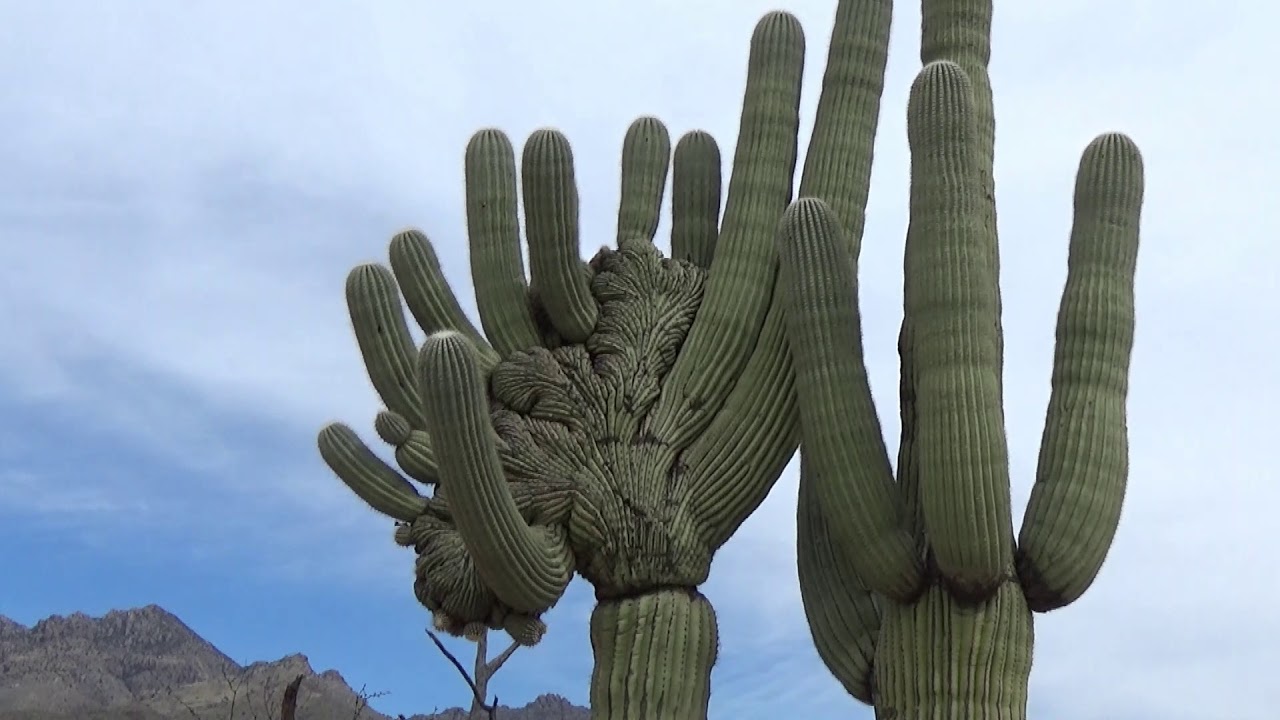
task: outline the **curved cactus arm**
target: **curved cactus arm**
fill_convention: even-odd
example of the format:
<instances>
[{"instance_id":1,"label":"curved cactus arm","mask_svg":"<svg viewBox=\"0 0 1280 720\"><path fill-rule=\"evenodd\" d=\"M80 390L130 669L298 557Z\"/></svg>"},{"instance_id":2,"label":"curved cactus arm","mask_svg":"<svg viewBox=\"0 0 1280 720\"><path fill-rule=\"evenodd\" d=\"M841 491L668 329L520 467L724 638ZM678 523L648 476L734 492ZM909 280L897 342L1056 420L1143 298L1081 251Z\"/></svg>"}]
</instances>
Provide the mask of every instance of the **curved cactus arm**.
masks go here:
<instances>
[{"instance_id":1,"label":"curved cactus arm","mask_svg":"<svg viewBox=\"0 0 1280 720\"><path fill-rule=\"evenodd\" d=\"M663 123L655 117L644 116L633 121L626 132L622 148L620 202L618 214L617 233L618 248L628 241L653 242L657 232L672 152L669 132Z\"/></svg>"},{"instance_id":2,"label":"curved cactus arm","mask_svg":"<svg viewBox=\"0 0 1280 720\"><path fill-rule=\"evenodd\" d=\"M340 423L332 423L318 432L317 443L320 454L326 464L354 493L375 510L394 519L409 522L425 512L427 500L419 495L411 484L392 468L380 459L364 444L350 427Z\"/></svg>"},{"instance_id":3,"label":"curved cactus arm","mask_svg":"<svg viewBox=\"0 0 1280 720\"><path fill-rule=\"evenodd\" d=\"M499 130L490 128L475 133L467 144L465 156L466 213L472 275L479 314L484 332L500 357L541 345L542 338L528 301L528 288L521 249L518 209L518 189L514 150L509 138Z\"/></svg>"},{"instance_id":4,"label":"curved cactus arm","mask_svg":"<svg viewBox=\"0 0 1280 720\"><path fill-rule=\"evenodd\" d=\"M405 320L396 281L390 270L378 264L366 264L355 267L349 274L346 283L346 300L356 340L369 377L377 393L390 410L418 425L423 423L421 405L416 389L415 368L416 347Z\"/></svg>"},{"instance_id":5,"label":"curved cactus arm","mask_svg":"<svg viewBox=\"0 0 1280 720\"><path fill-rule=\"evenodd\" d=\"M447 491L457 528L473 559L478 572L497 597L517 612L536 614L551 606L560 597L572 576L572 564L566 546L540 530L530 527L520 514L504 476L496 445L498 439L491 425L484 379L471 344L458 332L446 331L429 336L419 356L420 383L427 406L428 431L436 445L442 487Z\"/></svg>"},{"instance_id":6,"label":"curved cactus arm","mask_svg":"<svg viewBox=\"0 0 1280 720\"><path fill-rule=\"evenodd\" d=\"M923 566L903 525L903 509L895 484L864 366L855 266L837 219L822 200L804 198L793 203L783 220L793 227L782 235L792 241L780 244L781 270L786 287L788 336L791 344L805 455L819 479L817 495L827 516L842 520L830 527L834 541L848 548L854 571L872 589L898 601L909 601L918 594L924 581Z\"/></svg>"},{"instance_id":7,"label":"curved cactus arm","mask_svg":"<svg viewBox=\"0 0 1280 720\"><path fill-rule=\"evenodd\" d=\"M704 131L694 130L682 136L675 146L672 163L672 202L671 257L689 262L704 269L710 268L719 234L719 221L722 185L720 149L713 136Z\"/></svg>"},{"instance_id":8,"label":"curved cactus arm","mask_svg":"<svg viewBox=\"0 0 1280 720\"><path fill-rule=\"evenodd\" d=\"M915 367L916 446L923 519L936 562L949 588L960 598L986 597L1010 574L1013 548L1007 448L1000 394L997 316L997 282L988 259L995 238L976 211L982 192L974 145L973 104L970 83L961 68L948 60L925 65L912 85L908 107L908 136L911 149L910 224L906 246L906 274L912 278L904 304L914 333L912 349Z\"/></svg>"},{"instance_id":9,"label":"curved cactus arm","mask_svg":"<svg viewBox=\"0 0 1280 720\"><path fill-rule=\"evenodd\" d=\"M599 316L599 308L590 290L590 272L579 253L579 197L576 185L572 152L567 138L557 130L543 129L534 132L524 146L521 177L525 206L526 231L529 245L532 283L555 329L568 343L582 343L593 332Z\"/></svg>"},{"instance_id":10,"label":"curved cactus arm","mask_svg":"<svg viewBox=\"0 0 1280 720\"><path fill-rule=\"evenodd\" d=\"M854 571L848 548L832 537L815 485L821 481L814 476L802 450L797 514L797 567L803 607L815 647L825 665L853 697L867 704L873 703L873 666L880 623L879 613L874 597Z\"/></svg>"},{"instance_id":11,"label":"curved cactus arm","mask_svg":"<svg viewBox=\"0 0 1280 720\"><path fill-rule=\"evenodd\" d=\"M838 3L812 136L807 150L798 197L816 197L825 201L839 221L851 244L853 259L859 257L869 191L874 146L885 79L893 0L847 0Z\"/></svg>"},{"instance_id":12,"label":"curved cactus arm","mask_svg":"<svg viewBox=\"0 0 1280 720\"><path fill-rule=\"evenodd\" d=\"M1030 608L1042 612L1062 607L1079 598L1093 582L1106 557L1118 525L1128 474L1126 406L1135 321L1134 281L1144 183L1142 158L1136 145L1125 135L1114 133L1097 137L1083 153L1077 176L1067 278L1059 309L1051 392L1036 477L1019 537L1018 571Z\"/></svg>"},{"instance_id":13,"label":"curved cactus arm","mask_svg":"<svg viewBox=\"0 0 1280 720\"><path fill-rule=\"evenodd\" d=\"M777 221L790 199L796 159L800 93L804 59L804 36L798 20L790 13L771 12L759 22L753 35L739 137L730 178L724 217L701 308L676 361L666 379L661 399L650 415L649 429L656 438L679 448L702 432L722 405L754 349L771 301L776 268L775 239Z\"/></svg>"}]
</instances>

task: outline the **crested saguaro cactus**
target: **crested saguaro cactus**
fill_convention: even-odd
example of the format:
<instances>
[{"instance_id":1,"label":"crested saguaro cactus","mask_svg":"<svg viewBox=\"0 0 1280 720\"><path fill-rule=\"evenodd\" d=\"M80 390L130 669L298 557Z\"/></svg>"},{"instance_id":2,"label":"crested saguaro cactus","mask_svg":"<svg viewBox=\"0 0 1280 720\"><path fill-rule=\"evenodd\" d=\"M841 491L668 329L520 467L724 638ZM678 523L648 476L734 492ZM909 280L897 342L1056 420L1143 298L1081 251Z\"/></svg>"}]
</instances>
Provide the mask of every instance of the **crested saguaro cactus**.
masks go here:
<instances>
[{"instance_id":1,"label":"crested saguaro cactus","mask_svg":"<svg viewBox=\"0 0 1280 720\"><path fill-rule=\"evenodd\" d=\"M1085 149L1077 177L1067 276L1058 316L1052 387L1037 475L1020 534L1014 541L1002 396L1002 340L992 161L995 126L987 71L992 5L989 0L924 0L922 68L911 89L907 118L911 158L910 220L905 253L905 313L900 336L902 433L895 480L868 385L856 293L858 231L822 199L801 199L789 209L781 254L802 427L802 471L798 516L799 571L805 607L818 653L853 696L876 707L877 717L920 720L1020 719L1025 717L1033 638L1032 612L1046 612L1072 603L1093 583L1116 532L1127 476L1126 396L1134 327L1134 279L1143 188L1143 163L1134 143L1122 134L1102 134ZM889 2L860 3L872 25ZM875 78L881 71L868 65L862 71Z\"/></svg>"},{"instance_id":2,"label":"crested saguaro cactus","mask_svg":"<svg viewBox=\"0 0 1280 720\"><path fill-rule=\"evenodd\" d=\"M443 630L475 637L482 628L503 628L527 645L542 637L541 614L555 603L575 572L594 585L598 602L589 625L595 659L590 696L595 718L705 718L718 643L715 613L698 589L708 576L713 555L761 502L799 443L799 424L776 253L778 223L792 197L805 40L794 16L774 12L762 19L753 35L740 131L722 219L720 151L708 133L690 132L672 148L666 128L652 117L635 121L624 138L617 243L584 263L579 256L578 198L569 143L555 130L538 130L525 143L518 183L514 147L497 129L478 132L465 150L466 207L473 279L483 333L467 319L442 275L433 247L421 232L406 231L391 240L390 268L360 265L348 277L347 298L355 334L373 385L386 405L374 428L394 449L399 471L383 462L344 424L332 424L319 433L320 453L337 475L371 507L399 521L395 538L418 552L415 592ZM852 209L865 203L869 154L859 122L875 115L879 97L866 94L860 67L865 52L853 3L842 3L800 191ZM669 164L673 178L671 258L663 258L654 242ZM525 281L516 187L522 190L531 276ZM428 339L416 349L401 310L401 296Z\"/></svg>"}]
</instances>

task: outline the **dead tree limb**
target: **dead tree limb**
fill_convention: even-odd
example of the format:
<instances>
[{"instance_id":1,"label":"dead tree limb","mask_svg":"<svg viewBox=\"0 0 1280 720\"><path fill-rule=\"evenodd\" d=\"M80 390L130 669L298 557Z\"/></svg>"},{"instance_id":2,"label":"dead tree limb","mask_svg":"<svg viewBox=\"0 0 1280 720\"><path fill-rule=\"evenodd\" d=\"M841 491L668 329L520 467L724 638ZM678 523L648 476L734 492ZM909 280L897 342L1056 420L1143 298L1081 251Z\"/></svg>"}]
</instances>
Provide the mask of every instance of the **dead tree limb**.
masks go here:
<instances>
[{"instance_id":1,"label":"dead tree limb","mask_svg":"<svg viewBox=\"0 0 1280 720\"><path fill-rule=\"evenodd\" d=\"M493 660L487 660L487 633L481 634L476 640L477 650L473 673L469 673L455 655L446 648L439 636L428 628L426 632L439 651L446 657L464 679L471 691L473 700L470 714L473 719L482 712L492 720L497 718L498 699L495 695L492 703L487 703L485 699L489 679L507 661L519 645L514 642Z\"/></svg>"}]
</instances>

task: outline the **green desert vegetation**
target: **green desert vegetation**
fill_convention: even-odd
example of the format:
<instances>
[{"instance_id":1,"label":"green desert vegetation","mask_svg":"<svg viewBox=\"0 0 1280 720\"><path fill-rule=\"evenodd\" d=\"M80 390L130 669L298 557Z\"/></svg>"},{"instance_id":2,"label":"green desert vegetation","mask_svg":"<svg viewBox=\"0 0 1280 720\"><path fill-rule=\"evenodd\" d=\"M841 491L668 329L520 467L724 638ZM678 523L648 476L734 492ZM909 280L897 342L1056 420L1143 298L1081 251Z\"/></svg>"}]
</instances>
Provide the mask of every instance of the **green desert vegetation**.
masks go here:
<instances>
[{"instance_id":1,"label":"green desert vegetation","mask_svg":"<svg viewBox=\"0 0 1280 720\"><path fill-rule=\"evenodd\" d=\"M806 161L795 188L805 38L795 17L779 11L762 18L752 38L739 136L722 205L721 150L709 133L692 131L675 142L657 118L637 119L623 140L616 243L584 262L579 253L579 201L569 140L556 130L539 130L526 140L520 157L503 131L481 129L465 150L466 217L480 328L464 314L425 233L408 229L391 239L388 265L363 265L350 272L346 290L351 322L373 386L386 406L373 423L399 468L384 463L347 424L329 424L319 435L319 451L333 471L367 504L396 521L395 541L417 552L415 593L442 631L475 638L500 628L519 645L536 645L546 628L542 619L576 573L593 585L591 706L594 718L705 718L719 642L715 611L700 592L716 552L762 501L800 443L798 565L805 608L818 652L849 693L887 719L1025 718L1034 613L1069 605L1093 583L1116 530L1127 475L1126 396L1134 322L1133 283L1143 182L1141 154L1124 134L1103 134L1084 150L1077 181L1068 275L1059 313L1051 396L1035 485L1020 533L1014 536L1002 394L1003 346L994 178L994 108L988 75L992 8L990 0L924 0L920 70L906 110L911 156L910 222L904 266L905 307L899 343L901 436L896 471L888 456L862 358L857 273L893 11L889 0L840 1ZM671 258L654 243L670 170ZM401 302L428 338L419 348L411 336Z\"/></svg>"}]
</instances>

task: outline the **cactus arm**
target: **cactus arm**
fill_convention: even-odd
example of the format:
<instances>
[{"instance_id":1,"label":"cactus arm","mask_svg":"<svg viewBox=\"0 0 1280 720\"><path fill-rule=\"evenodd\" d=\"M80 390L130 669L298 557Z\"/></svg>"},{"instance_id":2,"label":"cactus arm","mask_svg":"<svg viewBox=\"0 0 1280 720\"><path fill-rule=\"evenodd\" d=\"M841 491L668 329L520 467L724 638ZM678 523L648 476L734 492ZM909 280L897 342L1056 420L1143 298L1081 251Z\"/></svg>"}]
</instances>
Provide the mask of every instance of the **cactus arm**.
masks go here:
<instances>
[{"instance_id":1,"label":"cactus arm","mask_svg":"<svg viewBox=\"0 0 1280 720\"><path fill-rule=\"evenodd\" d=\"M714 137L704 131L692 131L682 136L675 146L672 164L672 201L671 258L688 261L703 269L710 269L719 233L719 220L722 185L721 174L721 153Z\"/></svg>"},{"instance_id":2,"label":"cactus arm","mask_svg":"<svg viewBox=\"0 0 1280 720\"><path fill-rule=\"evenodd\" d=\"M877 635L880 627L879 614L874 597L854 572L848 547L833 538L816 489L818 481L802 451L797 509L797 567L803 607L815 647L824 664L852 696L867 704L872 704L872 679Z\"/></svg>"},{"instance_id":3,"label":"cactus arm","mask_svg":"<svg viewBox=\"0 0 1280 720\"><path fill-rule=\"evenodd\" d=\"M698 316L665 383L662 397L650 417L648 428L657 439L675 446L688 445L713 419L753 352L770 303L776 268L774 244L777 221L790 199L797 152L800 91L804 58L804 37L797 18L785 12L771 12L759 22L753 35L741 123L721 231Z\"/></svg>"},{"instance_id":4,"label":"cactus arm","mask_svg":"<svg viewBox=\"0 0 1280 720\"><path fill-rule=\"evenodd\" d=\"M346 281L346 300L357 343L369 377L377 393L391 411L416 423L422 423L422 414L414 376L416 347L405 321L395 278L389 270L377 264L364 264L352 269Z\"/></svg>"},{"instance_id":5,"label":"cactus arm","mask_svg":"<svg viewBox=\"0 0 1280 720\"><path fill-rule=\"evenodd\" d=\"M943 578L958 597L986 598L1009 573L1013 550L1007 449L1000 397L996 288L989 257L995 238L976 211L981 189L974 148L973 103L970 82L958 65L947 60L927 64L912 85L908 108L908 132L911 149L911 218L906 251L906 273L912 277L905 305L914 333L916 428L921 500L927 535Z\"/></svg>"},{"instance_id":6,"label":"cactus arm","mask_svg":"<svg viewBox=\"0 0 1280 720\"><path fill-rule=\"evenodd\" d=\"M815 114L813 134L806 155L798 197L816 197L825 201L838 218L852 245L852 257L856 260L859 255L870 183L874 145L886 69L893 0L846 1L838 3L820 99Z\"/></svg>"},{"instance_id":7,"label":"cactus arm","mask_svg":"<svg viewBox=\"0 0 1280 720\"><path fill-rule=\"evenodd\" d=\"M1143 160L1134 142L1119 133L1099 136L1084 151L1077 176L1067 278L1058 315L1052 387L1035 481L1019 539L1019 575L1031 609L1043 612L1062 607L1078 599L1093 582L1105 559L1117 529L1127 480L1128 460L1126 413L1129 368L1135 328L1134 283L1143 190Z\"/></svg>"},{"instance_id":8,"label":"cactus arm","mask_svg":"<svg viewBox=\"0 0 1280 720\"><path fill-rule=\"evenodd\" d=\"M903 513L870 390L863 360L855 265L836 218L822 200L804 198L793 203L783 220L789 227L779 248L788 301L787 324L792 350L805 454L819 479L818 494L826 515L843 519L831 528L834 540L849 548L855 571L871 589L899 601L908 601L919 593L924 579L923 567L901 522Z\"/></svg>"},{"instance_id":9,"label":"cactus arm","mask_svg":"<svg viewBox=\"0 0 1280 720\"><path fill-rule=\"evenodd\" d=\"M652 243L657 232L672 150L669 132L661 121L653 117L641 117L632 122L625 135L622 152L620 200L617 228L618 248L628 241L642 241Z\"/></svg>"},{"instance_id":10,"label":"cactus arm","mask_svg":"<svg viewBox=\"0 0 1280 720\"><path fill-rule=\"evenodd\" d=\"M708 526L719 531L709 539L714 548L727 539L764 498L797 445L795 434L780 430L797 424L798 412L792 392L794 380L779 278L774 281L773 301L751 357L723 407L687 454L696 500L717 512L706 516ZM834 208L852 240L852 256L857 257L870 181L872 141L877 122L887 54L885 46L890 26L891 2L839 3L813 133L799 190L802 197L821 197ZM702 451L714 447L713 455Z\"/></svg>"},{"instance_id":11,"label":"cactus arm","mask_svg":"<svg viewBox=\"0 0 1280 720\"><path fill-rule=\"evenodd\" d=\"M983 188L976 211L993 237L998 235L994 177L995 120L993 94L988 69L991 53L991 32L994 0L922 0L921 61L925 65L938 60L949 60L959 65L970 81L973 100L975 137L973 145ZM997 283L996 310L998 380L1002 391L1003 381L1003 362L1002 301ZM1000 271L999 245L994 241L988 249L993 276L998 280Z\"/></svg>"},{"instance_id":12,"label":"cactus arm","mask_svg":"<svg viewBox=\"0 0 1280 720\"><path fill-rule=\"evenodd\" d=\"M513 146L505 134L495 129L485 129L474 134L466 147L464 164L466 197L465 204L472 276L480 319L485 333L498 355L502 356L539 345L542 339L528 302L528 289L521 249L517 188L517 177Z\"/></svg>"},{"instance_id":13,"label":"cactus arm","mask_svg":"<svg viewBox=\"0 0 1280 720\"><path fill-rule=\"evenodd\" d=\"M389 251L390 264L411 314L425 333L430 334L443 330L453 330L463 333L477 349L483 367L492 367L498 361L498 356L463 311L443 274L438 258L429 239L420 230L410 229L396 234L390 242Z\"/></svg>"},{"instance_id":14,"label":"cactus arm","mask_svg":"<svg viewBox=\"0 0 1280 720\"><path fill-rule=\"evenodd\" d=\"M579 253L579 197L575 179L573 158L568 139L557 130L543 129L534 132L525 144L522 162L522 184L525 201L526 231L529 245L532 283L555 328L566 341L572 343L583 343L594 329L599 316L599 309L591 292L589 272Z\"/></svg>"},{"instance_id":15,"label":"cactus arm","mask_svg":"<svg viewBox=\"0 0 1280 720\"><path fill-rule=\"evenodd\" d=\"M406 522L412 521L424 512L428 501L417 493L413 486L392 468L380 459L364 444L350 427L340 423L331 423L318 433L317 444L321 457L330 468L358 497L375 510L389 517Z\"/></svg>"},{"instance_id":16,"label":"cactus arm","mask_svg":"<svg viewBox=\"0 0 1280 720\"><path fill-rule=\"evenodd\" d=\"M698 517L707 534L704 539L709 547L718 548L726 542L766 497L799 444L798 410L794 393L794 375L785 332L785 309L781 303L773 303L766 318L756 349L721 410L683 456L689 480L689 506Z\"/></svg>"},{"instance_id":17,"label":"cactus arm","mask_svg":"<svg viewBox=\"0 0 1280 720\"><path fill-rule=\"evenodd\" d=\"M497 450L497 438L491 425L484 378L470 343L458 332L446 331L429 336L419 356L419 380L427 409L428 433L435 439L442 486L447 490L456 525L482 578L495 595L517 612L537 614L559 599L570 579L572 570L567 548L539 530L530 527L520 515L507 484Z\"/></svg>"}]
</instances>

